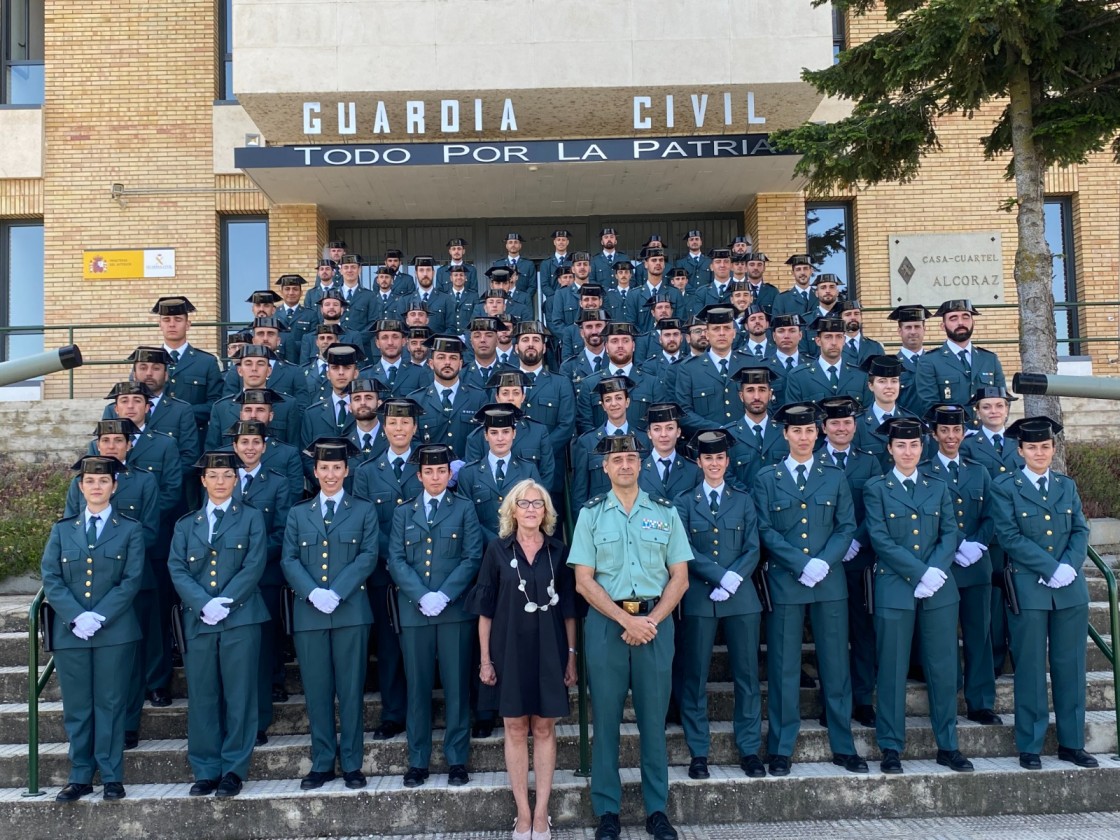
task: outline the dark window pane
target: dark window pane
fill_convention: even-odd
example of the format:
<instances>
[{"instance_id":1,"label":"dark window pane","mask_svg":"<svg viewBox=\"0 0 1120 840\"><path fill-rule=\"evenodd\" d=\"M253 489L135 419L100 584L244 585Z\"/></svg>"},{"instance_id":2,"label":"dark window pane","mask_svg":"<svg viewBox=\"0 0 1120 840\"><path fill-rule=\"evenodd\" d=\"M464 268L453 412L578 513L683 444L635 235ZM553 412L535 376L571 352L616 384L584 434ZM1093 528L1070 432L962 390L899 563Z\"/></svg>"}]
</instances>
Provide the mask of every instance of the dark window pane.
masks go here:
<instances>
[{"instance_id":1,"label":"dark window pane","mask_svg":"<svg viewBox=\"0 0 1120 840\"><path fill-rule=\"evenodd\" d=\"M7 231L7 262L8 326L38 326L44 323L44 248L43 225L31 225L11 225ZM11 334L8 341L6 358L14 359L42 352L44 348L44 339L41 333L29 335Z\"/></svg>"},{"instance_id":2,"label":"dark window pane","mask_svg":"<svg viewBox=\"0 0 1120 840\"><path fill-rule=\"evenodd\" d=\"M1067 198L1048 199L1044 205L1044 233L1052 258L1052 289L1055 303L1074 302L1078 299L1072 255L1070 204ZM1078 336L1078 314L1075 308L1055 307L1055 321L1059 356L1078 355L1082 350L1077 344L1071 345L1068 340Z\"/></svg>"},{"instance_id":3,"label":"dark window pane","mask_svg":"<svg viewBox=\"0 0 1120 840\"><path fill-rule=\"evenodd\" d=\"M849 209L847 205L806 205L807 250L818 272L834 273L840 278L842 291L851 287L851 296L855 295L850 242L851 233Z\"/></svg>"},{"instance_id":4,"label":"dark window pane","mask_svg":"<svg viewBox=\"0 0 1120 840\"><path fill-rule=\"evenodd\" d=\"M251 308L245 301L254 290L269 289L268 249L268 230L267 219L227 219L224 224L222 267L223 265L224 309L223 320L242 321L248 322L251 318Z\"/></svg>"}]
</instances>

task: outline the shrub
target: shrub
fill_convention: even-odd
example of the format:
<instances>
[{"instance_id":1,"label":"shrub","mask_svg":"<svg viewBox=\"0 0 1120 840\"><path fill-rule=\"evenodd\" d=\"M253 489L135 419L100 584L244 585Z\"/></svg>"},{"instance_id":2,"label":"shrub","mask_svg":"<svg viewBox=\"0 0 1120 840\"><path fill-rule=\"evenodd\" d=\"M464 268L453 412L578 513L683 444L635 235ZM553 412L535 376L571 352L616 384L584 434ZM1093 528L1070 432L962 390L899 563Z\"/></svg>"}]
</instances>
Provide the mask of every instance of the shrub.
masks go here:
<instances>
[{"instance_id":1,"label":"shrub","mask_svg":"<svg viewBox=\"0 0 1120 840\"><path fill-rule=\"evenodd\" d=\"M23 464L3 457L0 461L0 580L15 575L38 572L43 550L51 527L63 513L66 493L72 474L63 464Z\"/></svg>"},{"instance_id":2,"label":"shrub","mask_svg":"<svg viewBox=\"0 0 1120 840\"><path fill-rule=\"evenodd\" d=\"M1067 468L1077 484L1086 517L1091 518L1120 516L1120 442L1104 441L1066 443Z\"/></svg>"}]
</instances>

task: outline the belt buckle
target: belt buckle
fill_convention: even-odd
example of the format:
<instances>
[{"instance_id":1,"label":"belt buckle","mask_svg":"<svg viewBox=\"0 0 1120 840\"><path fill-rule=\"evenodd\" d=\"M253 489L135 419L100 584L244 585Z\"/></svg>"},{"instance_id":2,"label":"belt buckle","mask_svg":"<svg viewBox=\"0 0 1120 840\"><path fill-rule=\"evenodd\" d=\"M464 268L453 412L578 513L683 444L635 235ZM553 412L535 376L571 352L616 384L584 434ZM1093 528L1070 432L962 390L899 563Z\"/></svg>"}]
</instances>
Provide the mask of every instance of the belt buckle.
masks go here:
<instances>
[{"instance_id":1,"label":"belt buckle","mask_svg":"<svg viewBox=\"0 0 1120 840\"><path fill-rule=\"evenodd\" d=\"M629 614L635 616L641 615L640 614L642 602L638 600L622 600L622 608Z\"/></svg>"}]
</instances>

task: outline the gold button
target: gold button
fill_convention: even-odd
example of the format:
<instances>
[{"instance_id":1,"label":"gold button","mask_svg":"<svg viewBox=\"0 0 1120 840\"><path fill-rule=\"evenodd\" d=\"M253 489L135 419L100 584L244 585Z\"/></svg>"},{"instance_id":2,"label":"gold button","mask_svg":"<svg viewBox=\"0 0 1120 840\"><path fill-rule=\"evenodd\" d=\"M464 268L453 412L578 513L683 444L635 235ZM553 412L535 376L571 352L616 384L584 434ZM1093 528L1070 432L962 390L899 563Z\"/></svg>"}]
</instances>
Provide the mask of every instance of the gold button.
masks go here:
<instances>
[{"instance_id":1,"label":"gold button","mask_svg":"<svg viewBox=\"0 0 1120 840\"><path fill-rule=\"evenodd\" d=\"M86 592L85 595L86 598L90 598L92 593Z\"/></svg>"},{"instance_id":2,"label":"gold button","mask_svg":"<svg viewBox=\"0 0 1120 840\"><path fill-rule=\"evenodd\" d=\"M217 572L212 570L210 573L212 577L216 577Z\"/></svg>"},{"instance_id":3,"label":"gold button","mask_svg":"<svg viewBox=\"0 0 1120 840\"><path fill-rule=\"evenodd\" d=\"M803 503L800 505L801 509L805 509L807 508L807 504L805 503Z\"/></svg>"},{"instance_id":4,"label":"gold button","mask_svg":"<svg viewBox=\"0 0 1120 840\"><path fill-rule=\"evenodd\" d=\"M322 556L324 559L328 558L328 553L324 552L322 555Z\"/></svg>"},{"instance_id":5,"label":"gold button","mask_svg":"<svg viewBox=\"0 0 1120 840\"><path fill-rule=\"evenodd\" d=\"M430 555L432 553L431 549L427 549L426 552L426 554Z\"/></svg>"},{"instance_id":6,"label":"gold button","mask_svg":"<svg viewBox=\"0 0 1120 840\"><path fill-rule=\"evenodd\" d=\"M807 539L807 535L806 533L802 533L801 536L802 539Z\"/></svg>"},{"instance_id":7,"label":"gold button","mask_svg":"<svg viewBox=\"0 0 1120 840\"><path fill-rule=\"evenodd\" d=\"M1049 551L1053 551L1053 546L1048 546L1047 549Z\"/></svg>"},{"instance_id":8,"label":"gold button","mask_svg":"<svg viewBox=\"0 0 1120 840\"><path fill-rule=\"evenodd\" d=\"M963 517L963 511L958 510L957 513L957 514L959 517Z\"/></svg>"},{"instance_id":9,"label":"gold button","mask_svg":"<svg viewBox=\"0 0 1120 840\"><path fill-rule=\"evenodd\" d=\"M961 504L963 503L963 499L959 498L956 499L957 504Z\"/></svg>"},{"instance_id":10,"label":"gold button","mask_svg":"<svg viewBox=\"0 0 1120 840\"><path fill-rule=\"evenodd\" d=\"M427 543L431 543L432 541L431 537L429 537L425 539Z\"/></svg>"},{"instance_id":11,"label":"gold button","mask_svg":"<svg viewBox=\"0 0 1120 840\"><path fill-rule=\"evenodd\" d=\"M919 534L919 530L918 529L914 529L912 533L915 535L917 535Z\"/></svg>"},{"instance_id":12,"label":"gold button","mask_svg":"<svg viewBox=\"0 0 1120 840\"><path fill-rule=\"evenodd\" d=\"M1049 514L1045 514L1047 515L1044 515L1044 520L1049 521L1051 520L1051 516Z\"/></svg>"},{"instance_id":13,"label":"gold button","mask_svg":"<svg viewBox=\"0 0 1120 840\"><path fill-rule=\"evenodd\" d=\"M214 560L212 560L211 563L212 566L216 566L216 561Z\"/></svg>"},{"instance_id":14,"label":"gold button","mask_svg":"<svg viewBox=\"0 0 1120 840\"><path fill-rule=\"evenodd\" d=\"M211 587L216 587L217 585L216 581L211 581L210 584Z\"/></svg>"},{"instance_id":15,"label":"gold button","mask_svg":"<svg viewBox=\"0 0 1120 840\"><path fill-rule=\"evenodd\" d=\"M889 518L895 518L895 514L894 513L890 513L889 516Z\"/></svg>"},{"instance_id":16,"label":"gold button","mask_svg":"<svg viewBox=\"0 0 1120 840\"><path fill-rule=\"evenodd\" d=\"M911 514L911 519L915 520L918 518L917 514Z\"/></svg>"},{"instance_id":17,"label":"gold button","mask_svg":"<svg viewBox=\"0 0 1120 840\"><path fill-rule=\"evenodd\" d=\"M425 561L425 563L426 567L430 567L431 563L431 561Z\"/></svg>"},{"instance_id":18,"label":"gold button","mask_svg":"<svg viewBox=\"0 0 1120 840\"><path fill-rule=\"evenodd\" d=\"M1047 530L1046 533L1047 537L1048 536L1054 535L1053 534L1052 530Z\"/></svg>"},{"instance_id":19,"label":"gold button","mask_svg":"<svg viewBox=\"0 0 1120 840\"><path fill-rule=\"evenodd\" d=\"M718 528L713 528L712 531L713 533L717 533L719 532Z\"/></svg>"},{"instance_id":20,"label":"gold button","mask_svg":"<svg viewBox=\"0 0 1120 840\"><path fill-rule=\"evenodd\" d=\"M328 564L322 564L322 567L320 567L324 570L327 570L328 568Z\"/></svg>"},{"instance_id":21,"label":"gold button","mask_svg":"<svg viewBox=\"0 0 1120 840\"><path fill-rule=\"evenodd\" d=\"M217 551L213 550L212 549L211 553L214 557L215 556L217 555Z\"/></svg>"},{"instance_id":22,"label":"gold button","mask_svg":"<svg viewBox=\"0 0 1120 840\"><path fill-rule=\"evenodd\" d=\"M324 582L325 582L328 580L327 576L322 576L321 580Z\"/></svg>"},{"instance_id":23,"label":"gold button","mask_svg":"<svg viewBox=\"0 0 1120 840\"><path fill-rule=\"evenodd\" d=\"M91 587L92 583L90 581L86 581L85 586L87 587Z\"/></svg>"},{"instance_id":24,"label":"gold button","mask_svg":"<svg viewBox=\"0 0 1120 840\"><path fill-rule=\"evenodd\" d=\"M913 546L914 550L920 550L920 546L919 545L915 545Z\"/></svg>"},{"instance_id":25,"label":"gold button","mask_svg":"<svg viewBox=\"0 0 1120 840\"><path fill-rule=\"evenodd\" d=\"M87 558L87 564L91 564L93 563L93 559L91 558Z\"/></svg>"},{"instance_id":26,"label":"gold button","mask_svg":"<svg viewBox=\"0 0 1120 840\"><path fill-rule=\"evenodd\" d=\"M809 554L809 549L807 548L803 548L803 553L808 554Z\"/></svg>"},{"instance_id":27,"label":"gold button","mask_svg":"<svg viewBox=\"0 0 1120 840\"><path fill-rule=\"evenodd\" d=\"M713 550L713 552L712 552L714 556L718 556L718 550Z\"/></svg>"},{"instance_id":28,"label":"gold button","mask_svg":"<svg viewBox=\"0 0 1120 840\"><path fill-rule=\"evenodd\" d=\"M719 545L718 540L713 540L713 545Z\"/></svg>"},{"instance_id":29,"label":"gold button","mask_svg":"<svg viewBox=\"0 0 1120 840\"><path fill-rule=\"evenodd\" d=\"M328 541L324 540L322 544L324 545L322 546L328 546Z\"/></svg>"},{"instance_id":30,"label":"gold button","mask_svg":"<svg viewBox=\"0 0 1120 840\"><path fill-rule=\"evenodd\" d=\"M87 576L92 576L93 573L92 570L87 570Z\"/></svg>"},{"instance_id":31,"label":"gold button","mask_svg":"<svg viewBox=\"0 0 1120 840\"><path fill-rule=\"evenodd\" d=\"M807 518L802 518L801 521L802 524L807 524Z\"/></svg>"}]
</instances>

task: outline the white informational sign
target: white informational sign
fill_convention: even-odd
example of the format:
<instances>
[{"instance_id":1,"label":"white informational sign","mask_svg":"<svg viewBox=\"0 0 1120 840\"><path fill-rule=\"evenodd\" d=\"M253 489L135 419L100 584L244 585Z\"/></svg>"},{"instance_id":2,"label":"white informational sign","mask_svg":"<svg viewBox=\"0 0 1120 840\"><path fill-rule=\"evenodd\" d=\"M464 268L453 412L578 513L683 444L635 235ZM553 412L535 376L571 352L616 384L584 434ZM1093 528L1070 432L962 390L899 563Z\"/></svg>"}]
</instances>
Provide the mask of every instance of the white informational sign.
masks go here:
<instances>
[{"instance_id":1,"label":"white informational sign","mask_svg":"<svg viewBox=\"0 0 1120 840\"><path fill-rule=\"evenodd\" d=\"M998 230L931 234L890 234L889 239L891 306L918 304L933 307L946 299L969 298L975 305L1005 303L1002 235Z\"/></svg>"}]
</instances>

